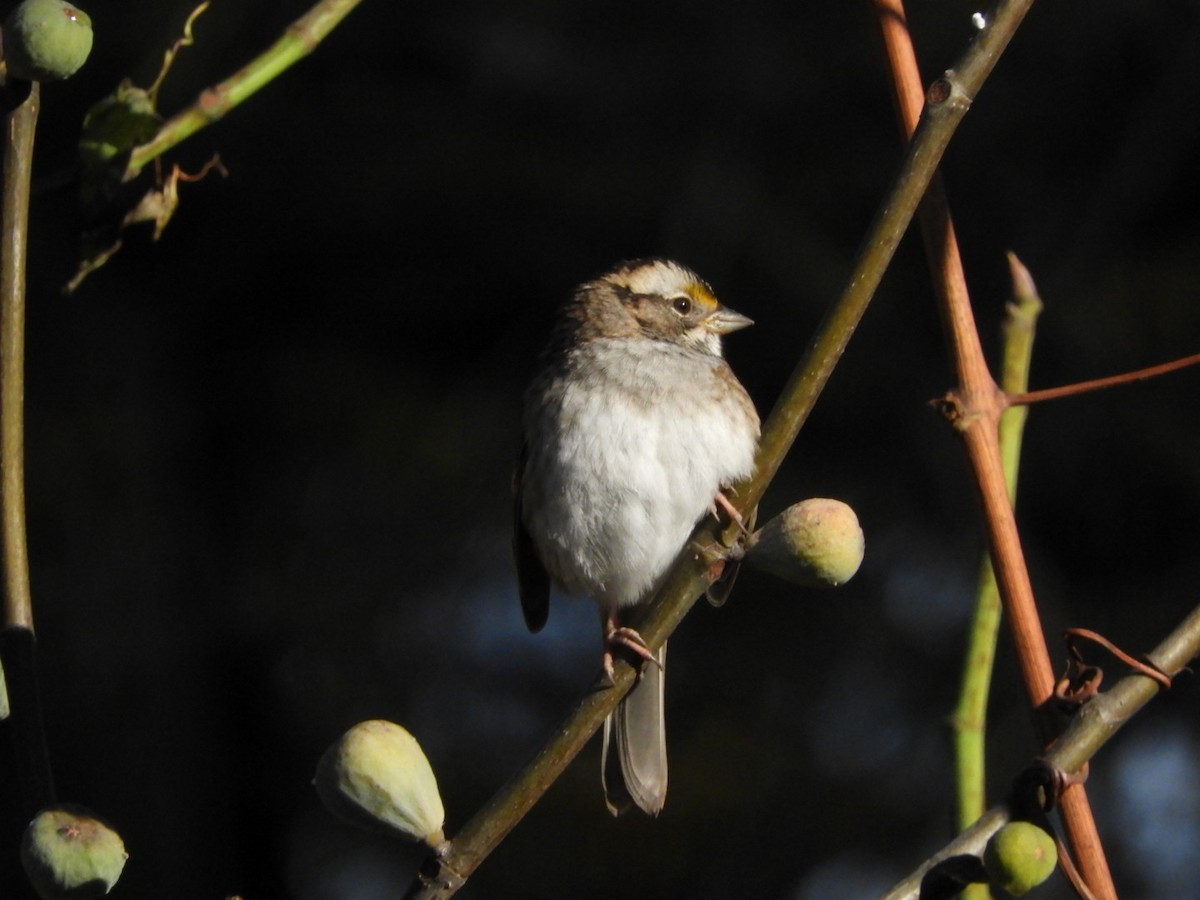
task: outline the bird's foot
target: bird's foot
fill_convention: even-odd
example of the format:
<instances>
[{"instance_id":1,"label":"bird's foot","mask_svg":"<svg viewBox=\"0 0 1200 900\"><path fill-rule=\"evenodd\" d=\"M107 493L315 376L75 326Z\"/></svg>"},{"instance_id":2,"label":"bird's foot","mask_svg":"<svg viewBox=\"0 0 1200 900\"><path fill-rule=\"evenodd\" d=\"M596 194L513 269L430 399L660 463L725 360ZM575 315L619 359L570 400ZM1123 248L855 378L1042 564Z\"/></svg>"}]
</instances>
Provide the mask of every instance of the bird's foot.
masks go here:
<instances>
[{"instance_id":1,"label":"bird's foot","mask_svg":"<svg viewBox=\"0 0 1200 900\"><path fill-rule=\"evenodd\" d=\"M743 534L749 534L749 530L741 513L732 504L723 491L717 491L710 506L710 511L714 517L718 517L718 507L725 513L732 522L736 523Z\"/></svg>"},{"instance_id":2,"label":"bird's foot","mask_svg":"<svg viewBox=\"0 0 1200 900\"><path fill-rule=\"evenodd\" d=\"M663 667L637 630L623 626L618 627L612 620L606 623L605 648L603 659L604 670L610 682L614 681L614 649L621 647L629 650L642 659L656 665L661 671Z\"/></svg>"}]
</instances>

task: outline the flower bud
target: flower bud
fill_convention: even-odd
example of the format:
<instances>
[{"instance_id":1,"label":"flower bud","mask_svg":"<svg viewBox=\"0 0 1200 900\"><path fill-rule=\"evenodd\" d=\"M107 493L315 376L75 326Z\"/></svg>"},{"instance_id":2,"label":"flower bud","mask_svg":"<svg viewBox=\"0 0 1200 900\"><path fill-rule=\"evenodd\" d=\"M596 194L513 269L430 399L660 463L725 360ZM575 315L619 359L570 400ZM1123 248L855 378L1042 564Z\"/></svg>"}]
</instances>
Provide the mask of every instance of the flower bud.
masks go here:
<instances>
[{"instance_id":1,"label":"flower bud","mask_svg":"<svg viewBox=\"0 0 1200 900\"><path fill-rule=\"evenodd\" d=\"M853 509L840 501L822 498L812 498L793 505L775 517L749 539L746 560L748 564L795 584L807 587L827 587L840 585L849 580L858 570L864 555L864 537Z\"/></svg>"},{"instance_id":2,"label":"flower bud","mask_svg":"<svg viewBox=\"0 0 1200 900\"><path fill-rule=\"evenodd\" d=\"M990 838L983 856L984 867L991 884L1002 889L1012 896L1022 896L1048 879L1057 865L1057 851L1053 838L1041 828L1029 822L1019 821L1006 824Z\"/></svg>"},{"instance_id":3,"label":"flower bud","mask_svg":"<svg viewBox=\"0 0 1200 900\"><path fill-rule=\"evenodd\" d=\"M64 79L75 73L85 62L92 48L93 36L90 16L65 0L23 0L5 19L3 25L4 52L9 76L32 81L52 81Z\"/></svg>"},{"instance_id":4,"label":"flower bud","mask_svg":"<svg viewBox=\"0 0 1200 900\"><path fill-rule=\"evenodd\" d=\"M21 844L21 859L28 878L41 900L66 900L70 898L99 898L107 894L121 875L127 856L122 840L118 834L82 807L61 805L42 810L27 827Z\"/></svg>"},{"instance_id":5,"label":"flower bud","mask_svg":"<svg viewBox=\"0 0 1200 900\"><path fill-rule=\"evenodd\" d=\"M314 783L320 799L330 811L351 823L401 834L409 839L423 841L437 850L444 842L444 810L432 768L415 738L401 726L382 720L370 720L355 725L324 753L318 765Z\"/></svg>"}]
</instances>

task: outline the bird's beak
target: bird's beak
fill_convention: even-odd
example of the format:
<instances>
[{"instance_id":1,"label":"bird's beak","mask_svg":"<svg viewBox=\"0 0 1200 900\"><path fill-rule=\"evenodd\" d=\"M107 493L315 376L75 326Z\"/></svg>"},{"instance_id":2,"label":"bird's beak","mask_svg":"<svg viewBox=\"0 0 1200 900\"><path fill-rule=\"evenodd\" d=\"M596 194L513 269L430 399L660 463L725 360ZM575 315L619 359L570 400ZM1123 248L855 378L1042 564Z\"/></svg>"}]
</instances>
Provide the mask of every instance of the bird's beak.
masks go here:
<instances>
[{"instance_id":1,"label":"bird's beak","mask_svg":"<svg viewBox=\"0 0 1200 900\"><path fill-rule=\"evenodd\" d=\"M721 307L711 314L704 322L704 328L718 335L725 335L752 325L753 321L748 317L729 308Z\"/></svg>"}]
</instances>

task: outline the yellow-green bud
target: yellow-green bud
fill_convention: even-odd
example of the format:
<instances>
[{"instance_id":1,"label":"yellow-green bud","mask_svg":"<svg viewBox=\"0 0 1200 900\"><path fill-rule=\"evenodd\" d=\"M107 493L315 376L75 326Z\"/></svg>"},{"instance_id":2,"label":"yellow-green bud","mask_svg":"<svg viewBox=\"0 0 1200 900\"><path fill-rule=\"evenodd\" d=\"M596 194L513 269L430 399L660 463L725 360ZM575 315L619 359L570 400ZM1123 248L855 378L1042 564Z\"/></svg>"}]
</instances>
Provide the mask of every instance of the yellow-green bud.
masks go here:
<instances>
[{"instance_id":1,"label":"yellow-green bud","mask_svg":"<svg viewBox=\"0 0 1200 900\"><path fill-rule=\"evenodd\" d=\"M750 538L746 562L753 566L795 584L808 587L828 587L843 584L856 573L863 559L865 545L863 533L853 509L843 502L831 499L813 498L793 505L770 521Z\"/></svg>"},{"instance_id":2,"label":"yellow-green bud","mask_svg":"<svg viewBox=\"0 0 1200 900\"><path fill-rule=\"evenodd\" d=\"M1029 822L1018 821L1006 824L993 835L986 846L983 857L984 867L991 884L1002 889L1012 896L1022 896L1048 879L1057 865L1057 851L1053 838L1041 828Z\"/></svg>"},{"instance_id":3,"label":"yellow-green bud","mask_svg":"<svg viewBox=\"0 0 1200 900\"><path fill-rule=\"evenodd\" d=\"M65 0L24 0L5 19L3 25L4 50L8 73L12 77L33 81L51 81L64 79L75 73L85 62L92 48L93 36L90 16Z\"/></svg>"},{"instance_id":4,"label":"yellow-green bud","mask_svg":"<svg viewBox=\"0 0 1200 900\"><path fill-rule=\"evenodd\" d=\"M432 768L415 738L401 726L382 720L369 720L355 725L324 753L318 765L314 783L319 797L331 812L352 823L375 829L381 828L427 844L436 849L444 844L444 810Z\"/></svg>"},{"instance_id":5,"label":"yellow-green bud","mask_svg":"<svg viewBox=\"0 0 1200 900\"><path fill-rule=\"evenodd\" d=\"M82 807L61 805L41 811L26 828L21 845L21 859L28 878L41 900L65 900L77 898L99 898L107 894L120 877L127 858L123 842L117 833Z\"/></svg>"}]
</instances>

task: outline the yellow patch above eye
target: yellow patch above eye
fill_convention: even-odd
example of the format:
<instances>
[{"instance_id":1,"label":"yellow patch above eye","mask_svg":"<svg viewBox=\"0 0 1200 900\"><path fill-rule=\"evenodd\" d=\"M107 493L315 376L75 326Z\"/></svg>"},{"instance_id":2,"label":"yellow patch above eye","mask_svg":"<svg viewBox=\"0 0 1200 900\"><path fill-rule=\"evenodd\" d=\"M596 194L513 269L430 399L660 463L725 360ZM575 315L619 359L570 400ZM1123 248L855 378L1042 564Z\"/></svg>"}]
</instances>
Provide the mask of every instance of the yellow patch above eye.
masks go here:
<instances>
[{"instance_id":1,"label":"yellow patch above eye","mask_svg":"<svg viewBox=\"0 0 1200 900\"><path fill-rule=\"evenodd\" d=\"M716 308L720 305L719 302L707 286L699 282L690 282L684 287L687 294L692 297L693 301L699 305L710 310Z\"/></svg>"}]
</instances>

